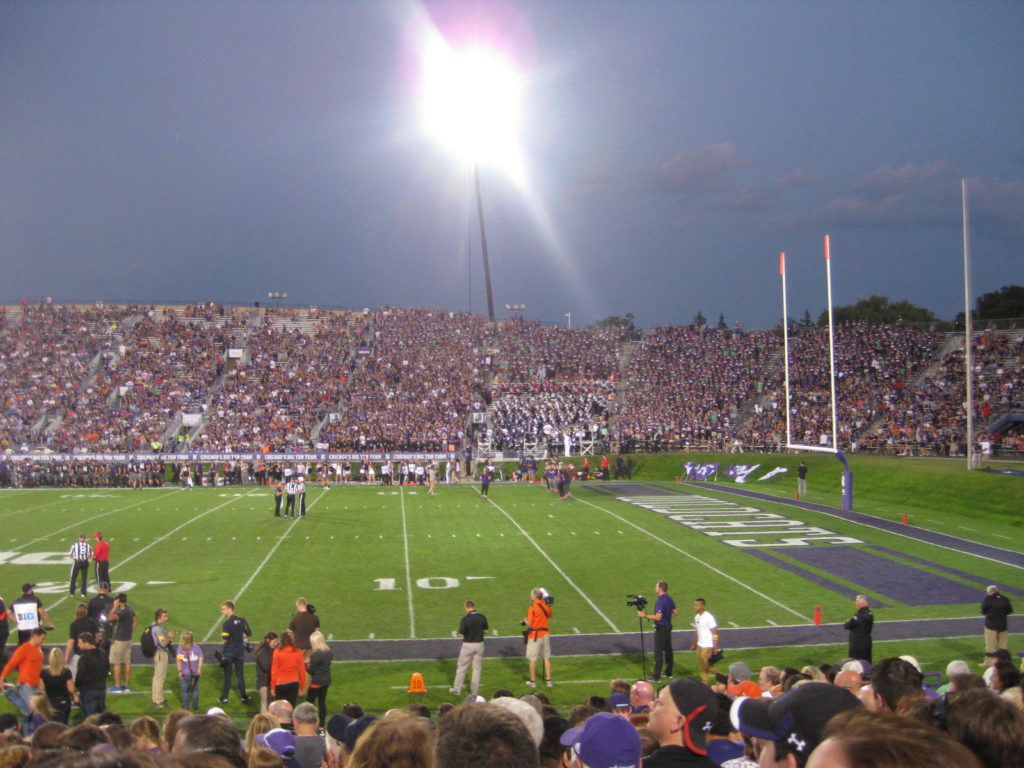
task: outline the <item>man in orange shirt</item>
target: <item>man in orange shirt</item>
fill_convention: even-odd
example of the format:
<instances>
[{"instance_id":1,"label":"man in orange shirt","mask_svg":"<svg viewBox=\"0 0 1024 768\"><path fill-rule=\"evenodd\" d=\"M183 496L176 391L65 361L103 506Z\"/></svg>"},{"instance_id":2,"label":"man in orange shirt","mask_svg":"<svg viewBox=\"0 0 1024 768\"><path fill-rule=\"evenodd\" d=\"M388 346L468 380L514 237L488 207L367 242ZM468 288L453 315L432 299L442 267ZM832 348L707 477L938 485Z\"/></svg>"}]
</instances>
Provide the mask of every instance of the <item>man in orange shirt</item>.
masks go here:
<instances>
[{"instance_id":1,"label":"man in orange shirt","mask_svg":"<svg viewBox=\"0 0 1024 768\"><path fill-rule=\"evenodd\" d=\"M523 624L528 628L526 632L526 656L529 661L529 679L525 685L532 688L536 688L536 664L538 659L542 658L544 662L545 681L549 687L553 686L551 670L549 624L552 613L551 604L553 600L543 588L534 588L530 594L533 600Z\"/></svg>"},{"instance_id":2,"label":"man in orange shirt","mask_svg":"<svg viewBox=\"0 0 1024 768\"><path fill-rule=\"evenodd\" d=\"M46 637L46 631L40 628L32 629L28 640L16 649L0 674L0 678L3 682L3 693L25 718L26 724L30 723L33 713L29 705L31 697L40 692L41 674L43 663L43 655L41 646ZM18 673L18 681L16 685L7 682L7 677L16 669Z\"/></svg>"}]
</instances>

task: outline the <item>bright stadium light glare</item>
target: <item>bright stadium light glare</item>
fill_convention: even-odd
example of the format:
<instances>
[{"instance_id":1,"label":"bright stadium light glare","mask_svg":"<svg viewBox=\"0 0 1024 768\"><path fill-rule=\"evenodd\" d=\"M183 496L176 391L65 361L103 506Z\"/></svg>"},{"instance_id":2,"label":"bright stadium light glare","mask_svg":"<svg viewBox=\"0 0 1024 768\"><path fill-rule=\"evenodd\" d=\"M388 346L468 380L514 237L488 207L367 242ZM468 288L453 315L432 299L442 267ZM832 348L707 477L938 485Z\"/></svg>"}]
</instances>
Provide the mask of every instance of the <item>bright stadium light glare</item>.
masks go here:
<instances>
[{"instance_id":1,"label":"bright stadium light glare","mask_svg":"<svg viewBox=\"0 0 1024 768\"><path fill-rule=\"evenodd\" d=\"M456 50L441 38L435 37L425 47L422 64L422 113L424 129L430 135L453 151L471 166L490 166L500 168L518 181L522 176L522 164L518 136L520 127L523 80L513 63L497 51L483 46L472 46Z\"/></svg>"}]
</instances>

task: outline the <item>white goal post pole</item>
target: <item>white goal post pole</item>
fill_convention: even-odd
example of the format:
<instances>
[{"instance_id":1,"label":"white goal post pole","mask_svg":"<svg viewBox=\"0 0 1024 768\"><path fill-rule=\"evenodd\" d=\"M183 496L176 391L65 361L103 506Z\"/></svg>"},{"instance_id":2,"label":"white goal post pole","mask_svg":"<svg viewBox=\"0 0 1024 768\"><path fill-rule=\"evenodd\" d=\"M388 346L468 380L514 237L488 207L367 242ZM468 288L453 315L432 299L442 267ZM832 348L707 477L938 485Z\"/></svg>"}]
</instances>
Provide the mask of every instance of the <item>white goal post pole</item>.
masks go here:
<instances>
[{"instance_id":1,"label":"white goal post pole","mask_svg":"<svg viewBox=\"0 0 1024 768\"><path fill-rule=\"evenodd\" d=\"M830 249L829 235L827 233L824 237L824 251L826 266L829 338L829 350L830 372L832 431L832 446L837 453L840 449L838 442L838 431L834 350L834 333Z\"/></svg>"},{"instance_id":2,"label":"white goal post pole","mask_svg":"<svg viewBox=\"0 0 1024 768\"><path fill-rule=\"evenodd\" d=\"M788 327L788 316L785 262L785 252L779 252L779 269L782 287L782 306L783 314L782 318L784 345L785 419L786 425L786 441L787 447L792 443L790 413L790 385L789 362Z\"/></svg>"}]
</instances>

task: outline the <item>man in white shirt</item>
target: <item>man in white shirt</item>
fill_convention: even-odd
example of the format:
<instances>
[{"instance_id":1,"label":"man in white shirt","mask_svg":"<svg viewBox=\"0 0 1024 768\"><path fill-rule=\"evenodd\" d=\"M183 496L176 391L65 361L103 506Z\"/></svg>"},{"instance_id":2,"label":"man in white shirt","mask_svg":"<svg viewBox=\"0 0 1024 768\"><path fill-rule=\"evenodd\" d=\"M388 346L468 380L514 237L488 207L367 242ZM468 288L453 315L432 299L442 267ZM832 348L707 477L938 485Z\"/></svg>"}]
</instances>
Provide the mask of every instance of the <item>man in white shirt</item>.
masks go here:
<instances>
[{"instance_id":1,"label":"man in white shirt","mask_svg":"<svg viewBox=\"0 0 1024 768\"><path fill-rule=\"evenodd\" d=\"M697 660L700 670L700 676L703 683L708 684L710 674L719 672L710 661L711 656L717 652L718 648L719 638L716 620L711 613L706 610L706 604L704 598L697 598L694 602L695 620L694 618L695 636L690 649L696 651Z\"/></svg>"}]
</instances>

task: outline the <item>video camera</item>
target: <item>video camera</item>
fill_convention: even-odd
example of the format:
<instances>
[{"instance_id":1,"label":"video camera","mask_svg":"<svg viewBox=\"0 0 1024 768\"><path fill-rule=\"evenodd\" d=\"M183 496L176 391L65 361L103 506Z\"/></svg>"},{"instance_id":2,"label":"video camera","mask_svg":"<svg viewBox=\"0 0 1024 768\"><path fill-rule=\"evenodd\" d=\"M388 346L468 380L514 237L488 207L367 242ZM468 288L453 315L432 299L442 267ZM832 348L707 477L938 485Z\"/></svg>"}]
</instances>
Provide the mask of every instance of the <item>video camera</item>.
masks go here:
<instances>
[{"instance_id":1,"label":"video camera","mask_svg":"<svg viewBox=\"0 0 1024 768\"><path fill-rule=\"evenodd\" d=\"M641 595L627 594L628 599L626 605L629 607L634 607L641 612L645 609L649 602L647 598Z\"/></svg>"}]
</instances>

